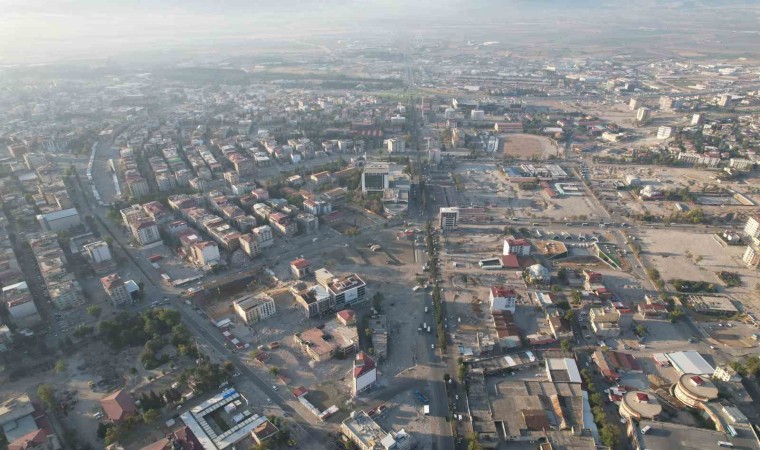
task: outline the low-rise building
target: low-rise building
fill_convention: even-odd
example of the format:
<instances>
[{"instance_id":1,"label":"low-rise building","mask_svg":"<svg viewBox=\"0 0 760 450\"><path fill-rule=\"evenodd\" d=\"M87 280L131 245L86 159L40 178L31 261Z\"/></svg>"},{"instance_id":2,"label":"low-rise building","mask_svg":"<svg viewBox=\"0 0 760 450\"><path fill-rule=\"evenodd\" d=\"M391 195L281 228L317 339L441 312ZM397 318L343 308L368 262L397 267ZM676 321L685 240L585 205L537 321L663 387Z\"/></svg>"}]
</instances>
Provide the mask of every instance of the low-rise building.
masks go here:
<instances>
[{"instance_id":1,"label":"low-rise building","mask_svg":"<svg viewBox=\"0 0 760 450\"><path fill-rule=\"evenodd\" d=\"M43 410L32 402L28 395L24 394L19 396L6 399L4 403L0 404L0 430L5 438L5 445L8 450L60 450L62 447Z\"/></svg>"},{"instance_id":2,"label":"low-rise building","mask_svg":"<svg viewBox=\"0 0 760 450\"><path fill-rule=\"evenodd\" d=\"M64 231L81 224L81 220L78 211L74 207L37 215L37 218L42 230L46 232L56 232Z\"/></svg>"},{"instance_id":3,"label":"low-rise building","mask_svg":"<svg viewBox=\"0 0 760 450\"><path fill-rule=\"evenodd\" d=\"M698 313L708 315L727 316L736 315L739 311L729 297L714 295L690 295L687 303Z\"/></svg>"},{"instance_id":4,"label":"low-rise building","mask_svg":"<svg viewBox=\"0 0 760 450\"><path fill-rule=\"evenodd\" d=\"M440 208L439 217L439 226L441 230L448 231L456 229L458 225L459 215L459 208L455 207L447 207L445 208Z\"/></svg>"},{"instance_id":5,"label":"low-rise building","mask_svg":"<svg viewBox=\"0 0 760 450\"><path fill-rule=\"evenodd\" d=\"M276 310L275 302L273 298L266 294L261 293L253 295L246 295L233 301L233 308L236 314L249 326L255 323L270 317L275 314Z\"/></svg>"},{"instance_id":6,"label":"low-rise building","mask_svg":"<svg viewBox=\"0 0 760 450\"><path fill-rule=\"evenodd\" d=\"M621 400L619 408L619 413L623 418L631 420L655 420L662 412L662 407L655 396L641 391L627 391Z\"/></svg>"},{"instance_id":7,"label":"low-rise building","mask_svg":"<svg viewBox=\"0 0 760 450\"><path fill-rule=\"evenodd\" d=\"M124 390L118 390L100 400L101 406L107 418L112 422L117 423L121 423L129 417L138 413L137 407L134 401L128 393Z\"/></svg>"},{"instance_id":8,"label":"low-rise building","mask_svg":"<svg viewBox=\"0 0 760 450\"><path fill-rule=\"evenodd\" d=\"M673 388L673 392L676 398L687 406L697 409L702 409L702 404L709 402L718 398L719 391L715 384L705 375L691 374L686 373L680 376L677 382Z\"/></svg>"},{"instance_id":9,"label":"low-rise building","mask_svg":"<svg viewBox=\"0 0 760 450\"><path fill-rule=\"evenodd\" d=\"M596 335L604 338L611 337L617 337L620 335L621 331L619 324L621 313L616 309L592 308L589 313L589 317L591 324L591 326Z\"/></svg>"},{"instance_id":10,"label":"low-rise building","mask_svg":"<svg viewBox=\"0 0 760 450\"><path fill-rule=\"evenodd\" d=\"M396 432L386 432L364 411L359 410L351 413L350 417L342 422L341 427L342 433L350 439L361 450L410 450L412 447L412 439L410 435L403 430Z\"/></svg>"},{"instance_id":11,"label":"low-rise building","mask_svg":"<svg viewBox=\"0 0 760 450\"><path fill-rule=\"evenodd\" d=\"M291 261L290 266L293 277L297 279L303 278L311 273L310 265L308 261L304 258L298 258L295 260Z\"/></svg>"}]
</instances>

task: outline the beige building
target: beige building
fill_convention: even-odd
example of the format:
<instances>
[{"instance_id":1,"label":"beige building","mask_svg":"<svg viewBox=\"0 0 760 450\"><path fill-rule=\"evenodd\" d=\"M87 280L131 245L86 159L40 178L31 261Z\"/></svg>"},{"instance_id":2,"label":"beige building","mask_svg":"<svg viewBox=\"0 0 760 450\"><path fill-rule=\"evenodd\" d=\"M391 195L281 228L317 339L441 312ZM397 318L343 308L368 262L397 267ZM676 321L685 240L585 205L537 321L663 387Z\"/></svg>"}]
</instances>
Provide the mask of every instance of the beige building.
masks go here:
<instances>
[{"instance_id":1,"label":"beige building","mask_svg":"<svg viewBox=\"0 0 760 450\"><path fill-rule=\"evenodd\" d=\"M676 398L689 407L697 409L702 409L703 404L718 398L719 392L715 384L707 377L703 375L689 374L683 374L673 388L673 392Z\"/></svg>"},{"instance_id":2,"label":"beige building","mask_svg":"<svg viewBox=\"0 0 760 450\"><path fill-rule=\"evenodd\" d=\"M233 301L233 308L236 314L248 325L261 321L275 314L276 308L273 298L263 292L255 295L246 295Z\"/></svg>"},{"instance_id":3,"label":"beige building","mask_svg":"<svg viewBox=\"0 0 760 450\"><path fill-rule=\"evenodd\" d=\"M662 411L662 407L655 396L641 391L628 391L623 397L620 403L619 414L624 418L631 420L652 420L660 415Z\"/></svg>"},{"instance_id":4,"label":"beige building","mask_svg":"<svg viewBox=\"0 0 760 450\"><path fill-rule=\"evenodd\" d=\"M115 306L123 305L129 302L131 298L125 284L118 274L114 273L105 277L101 278L101 283L111 303Z\"/></svg>"},{"instance_id":5,"label":"beige building","mask_svg":"<svg viewBox=\"0 0 760 450\"><path fill-rule=\"evenodd\" d=\"M592 308L589 313L589 317L592 328L596 335L604 338L609 337L618 337L621 332L619 324L621 313L615 309Z\"/></svg>"}]
</instances>

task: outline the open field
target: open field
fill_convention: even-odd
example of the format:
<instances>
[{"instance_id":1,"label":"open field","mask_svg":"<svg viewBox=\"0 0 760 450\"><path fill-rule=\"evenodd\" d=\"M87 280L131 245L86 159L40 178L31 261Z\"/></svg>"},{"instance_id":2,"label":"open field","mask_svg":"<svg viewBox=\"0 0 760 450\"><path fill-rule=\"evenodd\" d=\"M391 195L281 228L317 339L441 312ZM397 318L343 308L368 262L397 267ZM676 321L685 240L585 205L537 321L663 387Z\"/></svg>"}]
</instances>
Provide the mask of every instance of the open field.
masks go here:
<instances>
[{"instance_id":1,"label":"open field","mask_svg":"<svg viewBox=\"0 0 760 450\"><path fill-rule=\"evenodd\" d=\"M522 159L528 159L533 158L546 159L547 157L556 153L556 149L551 143L549 139L545 137L526 134L507 134L504 141L503 152L504 156Z\"/></svg>"}]
</instances>

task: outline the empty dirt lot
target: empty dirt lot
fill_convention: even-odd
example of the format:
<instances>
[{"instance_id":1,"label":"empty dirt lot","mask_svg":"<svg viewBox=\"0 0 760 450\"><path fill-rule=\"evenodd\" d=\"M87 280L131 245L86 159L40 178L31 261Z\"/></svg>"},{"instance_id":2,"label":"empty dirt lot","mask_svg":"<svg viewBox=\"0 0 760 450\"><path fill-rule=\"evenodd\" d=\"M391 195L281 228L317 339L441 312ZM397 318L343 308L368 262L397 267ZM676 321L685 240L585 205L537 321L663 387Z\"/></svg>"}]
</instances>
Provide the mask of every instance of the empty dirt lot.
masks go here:
<instances>
[{"instance_id":1,"label":"empty dirt lot","mask_svg":"<svg viewBox=\"0 0 760 450\"><path fill-rule=\"evenodd\" d=\"M551 143L549 139L545 137L526 134L515 134L513 135L506 135L504 140L503 151L504 156L522 159L529 159L535 157L545 160L548 156L556 154L557 149Z\"/></svg>"}]
</instances>

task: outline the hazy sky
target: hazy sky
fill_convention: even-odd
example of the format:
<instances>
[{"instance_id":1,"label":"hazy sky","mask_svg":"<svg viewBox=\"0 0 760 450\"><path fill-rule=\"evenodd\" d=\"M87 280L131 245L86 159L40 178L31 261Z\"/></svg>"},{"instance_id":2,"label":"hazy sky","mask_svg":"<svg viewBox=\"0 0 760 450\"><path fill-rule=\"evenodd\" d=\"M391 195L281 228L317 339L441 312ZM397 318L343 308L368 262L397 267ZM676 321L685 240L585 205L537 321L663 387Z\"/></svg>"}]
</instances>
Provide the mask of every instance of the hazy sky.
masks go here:
<instances>
[{"instance_id":1,"label":"hazy sky","mask_svg":"<svg viewBox=\"0 0 760 450\"><path fill-rule=\"evenodd\" d=\"M100 56L108 56L126 51L149 50L158 51L171 49L181 45L203 46L222 40L266 37L297 38L334 29L367 33L379 30L415 31L416 26L439 27L484 23L496 31L509 29L511 22L531 20L571 22L577 21L579 27L611 26L609 18L594 24L595 17L602 14L623 21L642 15L652 14L652 20L688 14L705 6L725 8L729 5L755 5L748 16L745 10L740 17L755 21L755 29L760 20L758 0L637 0L633 2L618 0L234 0L0 0L0 63L31 62L48 62L55 59ZM731 17L712 13L709 18L718 26L722 16L727 22Z\"/></svg>"}]
</instances>

